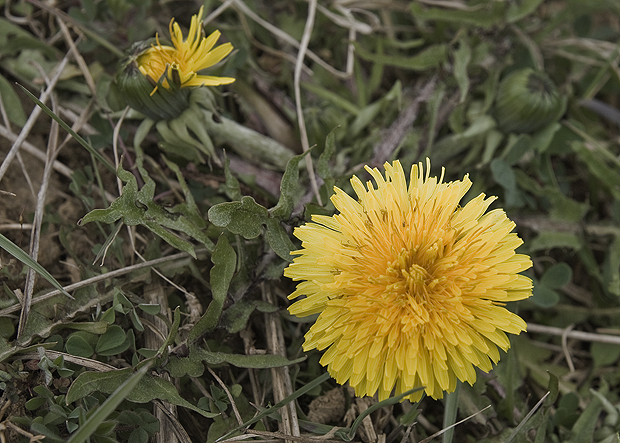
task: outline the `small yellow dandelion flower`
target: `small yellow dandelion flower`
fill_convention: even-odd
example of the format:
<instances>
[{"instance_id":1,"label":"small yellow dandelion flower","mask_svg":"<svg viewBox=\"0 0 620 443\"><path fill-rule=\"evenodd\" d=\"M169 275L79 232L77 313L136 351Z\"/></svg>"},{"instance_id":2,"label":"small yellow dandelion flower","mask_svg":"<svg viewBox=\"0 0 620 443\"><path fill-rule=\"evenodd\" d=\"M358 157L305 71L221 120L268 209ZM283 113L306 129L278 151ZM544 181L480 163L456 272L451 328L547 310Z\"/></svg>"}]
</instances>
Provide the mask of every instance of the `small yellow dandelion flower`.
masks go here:
<instances>
[{"instance_id":1,"label":"small yellow dandelion flower","mask_svg":"<svg viewBox=\"0 0 620 443\"><path fill-rule=\"evenodd\" d=\"M140 71L155 84L162 78L162 85L166 88L170 87L170 81L181 87L204 86L215 86L233 83L235 78L199 75L198 72L218 63L232 51L233 47L231 43L226 43L213 48L220 36L220 32L216 31L205 38L202 26L203 6L197 15L192 16L189 32L186 40L183 39L183 34L178 24L172 19L169 26L170 33L173 46L162 45L157 37L157 44L152 46L138 57L137 61Z\"/></svg>"},{"instance_id":2,"label":"small yellow dandelion flower","mask_svg":"<svg viewBox=\"0 0 620 443\"><path fill-rule=\"evenodd\" d=\"M302 242L302 249L294 252L297 256L283 274L295 280L303 280L289 298L304 296L289 307L290 312L298 317L320 314L305 337L304 349L327 349L320 361L340 384L349 382L358 396L379 394L379 400L420 386L434 399L454 390L458 379L473 384L476 378L475 366L489 372L500 357L498 347L506 351L510 345L506 333L518 334L527 328L523 320L503 307L506 302L524 299L532 295L532 281L518 273L531 267L530 257L514 252L523 241L512 231L515 226L500 208L485 212L495 199L481 194L460 208L459 203L472 184L467 175L460 181L444 183L443 178L429 177L430 163L427 159L426 174L421 163L412 167L408 186L404 170L398 161L385 164L385 179L378 169L366 168L376 183L376 187L369 181L365 186L355 175L350 181L358 197L356 200L337 187L331 199L339 214L332 216L314 215L313 221L295 229L295 234ZM419 391L407 397L416 402L423 393Z\"/></svg>"}]
</instances>

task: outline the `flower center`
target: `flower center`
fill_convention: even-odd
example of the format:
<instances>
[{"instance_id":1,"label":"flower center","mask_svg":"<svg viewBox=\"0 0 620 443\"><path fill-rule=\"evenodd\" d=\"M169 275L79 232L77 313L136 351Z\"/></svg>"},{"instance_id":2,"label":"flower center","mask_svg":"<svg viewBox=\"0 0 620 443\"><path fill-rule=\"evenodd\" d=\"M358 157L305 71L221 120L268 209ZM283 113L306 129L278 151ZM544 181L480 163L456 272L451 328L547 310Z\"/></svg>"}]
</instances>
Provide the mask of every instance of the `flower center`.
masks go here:
<instances>
[{"instance_id":1,"label":"flower center","mask_svg":"<svg viewBox=\"0 0 620 443\"><path fill-rule=\"evenodd\" d=\"M408 301L414 300L418 303L425 299L428 292L428 286L434 279L425 267L416 263L414 258L416 257L415 251L402 249L395 261L389 263L386 272L386 277L391 281L385 285L390 292L397 292Z\"/></svg>"},{"instance_id":2,"label":"flower center","mask_svg":"<svg viewBox=\"0 0 620 443\"><path fill-rule=\"evenodd\" d=\"M432 277L425 268L416 264L412 264L408 269L401 269L400 271L404 280L405 285L408 289L408 292L412 295L419 292L426 286L426 282Z\"/></svg>"}]
</instances>

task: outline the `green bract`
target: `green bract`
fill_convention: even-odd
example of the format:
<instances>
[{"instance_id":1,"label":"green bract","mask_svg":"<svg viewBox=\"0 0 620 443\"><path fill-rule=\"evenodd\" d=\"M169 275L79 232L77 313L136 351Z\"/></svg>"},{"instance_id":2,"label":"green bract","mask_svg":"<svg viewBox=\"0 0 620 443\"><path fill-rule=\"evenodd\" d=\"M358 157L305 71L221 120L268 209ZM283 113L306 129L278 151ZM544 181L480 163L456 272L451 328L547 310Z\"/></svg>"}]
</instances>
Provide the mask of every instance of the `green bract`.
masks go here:
<instances>
[{"instance_id":1,"label":"green bract","mask_svg":"<svg viewBox=\"0 0 620 443\"><path fill-rule=\"evenodd\" d=\"M162 86L163 78L158 79L154 85L142 73L139 68L136 59L149 47L148 42L141 42L134 45L130 51L131 55L127 58L117 76L116 81L125 101L129 106L156 121L174 119L189 107L189 101L190 89L183 89L173 83L169 89Z\"/></svg>"},{"instance_id":2,"label":"green bract","mask_svg":"<svg viewBox=\"0 0 620 443\"><path fill-rule=\"evenodd\" d=\"M500 127L507 132L530 133L542 128L559 119L565 111L566 105L566 98L561 96L556 86L546 74L530 68L525 68L513 72L503 79L500 83L495 105L495 116Z\"/></svg>"}]
</instances>

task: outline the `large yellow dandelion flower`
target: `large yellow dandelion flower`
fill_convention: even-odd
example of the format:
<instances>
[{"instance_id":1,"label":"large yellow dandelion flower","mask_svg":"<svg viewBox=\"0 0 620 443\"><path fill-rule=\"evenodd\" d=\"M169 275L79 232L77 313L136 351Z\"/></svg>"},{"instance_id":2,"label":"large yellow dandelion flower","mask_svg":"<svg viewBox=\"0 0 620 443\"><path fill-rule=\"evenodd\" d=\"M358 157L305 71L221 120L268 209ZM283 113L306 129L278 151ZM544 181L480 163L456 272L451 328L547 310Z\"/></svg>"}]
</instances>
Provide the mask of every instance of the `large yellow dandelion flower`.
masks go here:
<instances>
[{"instance_id":1,"label":"large yellow dandelion flower","mask_svg":"<svg viewBox=\"0 0 620 443\"><path fill-rule=\"evenodd\" d=\"M203 6L197 15L192 16L189 32L185 41L180 26L172 18L169 27L173 47L161 44L158 37L156 38L157 44L153 45L137 58L137 62L141 73L155 83L162 79L162 83L165 88L170 88L170 80L180 87L203 86L215 86L233 83L235 78L199 75L198 72L218 63L232 51L233 47L231 43L225 43L213 48L220 36L220 32L216 31L205 38L202 26Z\"/></svg>"},{"instance_id":2,"label":"large yellow dandelion flower","mask_svg":"<svg viewBox=\"0 0 620 443\"><path fill-rule=\"evenodd\" d=\"M459 203L472 184L467 175L462 181L444 183L442 178L430 177L428 160L425 174L421 163L412 167L408 184L400 162L385 163L385 179L378 169L366 168L376 182L376 189L370 181L365 186L355 175L351 181L357 200L337 187L331 199L339 214L332 216L313 215L311 222L295 229L294 233L302 242L302 249L294 252L297 256L283 274L295 280L303 280L289 298L306 297L289 306L289 311L298 317L320 314L305 337L304 349L327 349L320 361L340 384L349 382L358 396L379 394L379 400L420 386L435 399L456 388L457 379L473 384L476 378L475 366L488 372L500 357L498 349L508 350L510 343L505 333L518 334L526 329L526 322L503 307L506 302L524 299L532 294L532 281L518 273L532 266L528 256L514 253L522 241L513 231L515 225L500 208L485 212L495 199L481 194L460 208ZM407 397L416 402L423 393L419 391Z\"/></svg>"}]
</instances>

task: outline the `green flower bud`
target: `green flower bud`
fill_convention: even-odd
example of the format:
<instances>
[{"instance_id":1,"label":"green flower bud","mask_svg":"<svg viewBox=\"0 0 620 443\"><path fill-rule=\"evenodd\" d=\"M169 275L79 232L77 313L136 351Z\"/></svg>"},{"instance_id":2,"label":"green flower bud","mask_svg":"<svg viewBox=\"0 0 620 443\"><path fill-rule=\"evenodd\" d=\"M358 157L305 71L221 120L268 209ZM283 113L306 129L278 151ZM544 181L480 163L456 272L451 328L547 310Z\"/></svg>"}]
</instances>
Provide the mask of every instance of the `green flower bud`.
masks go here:
<instances>
[{"instance_id":1,"label":"green flower bud","mask_svg":"<svg viewBox=\"0 0 620 443\"><path fill-rule=\"evenodd\" d=\"M157 121L175 119L189 107L190 90L202 86L228 85L236 80L231 77L221 77L201 74L200 72L220 62L234 49L230 42L215 46L221 34L217 30L208 36L204 34L202 17L205 7L201 7L198 14L192 16L190 28L185 38L180 27L173 19L170 23L169 29L172 46L161 43L158 36L151 40L134 44L117 79L118 84L129 106Z\"/></svg>"},{"instance_id":2,"label":"green flower bud","mask_svg":"<svg viewBox=\"0 0 620 443\"><path fill-rule=\"evenodd\" d=\"M171 81L167 88L162 85L164 78L154 79L142 73L137 62L138 58L151 46L146 42L141 42L132 47L132 53L126 60L117 76L116 81L125 101L129 106L156 121L174 119L189 107L189 98L191 90L187 88L183 89Z\"/></svg>"},{"instance_id":3,"label":"green flower bud","mask_svg":"<svg viewBox=\"0 0 620 443\"><path fill-rule=\"evenodd\" d=\"M546 74L530 68L524 68L511 73L500 82L495 104L495 117L500 128L507 132L530 133L542 128L557 120L564 114L566 107L566 98L561 96L556 86Z\"/></svg>"}]
</instances>

